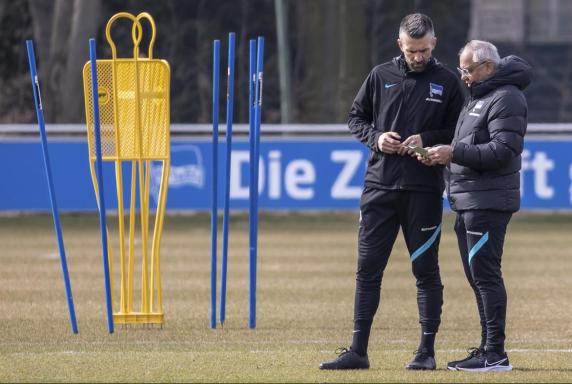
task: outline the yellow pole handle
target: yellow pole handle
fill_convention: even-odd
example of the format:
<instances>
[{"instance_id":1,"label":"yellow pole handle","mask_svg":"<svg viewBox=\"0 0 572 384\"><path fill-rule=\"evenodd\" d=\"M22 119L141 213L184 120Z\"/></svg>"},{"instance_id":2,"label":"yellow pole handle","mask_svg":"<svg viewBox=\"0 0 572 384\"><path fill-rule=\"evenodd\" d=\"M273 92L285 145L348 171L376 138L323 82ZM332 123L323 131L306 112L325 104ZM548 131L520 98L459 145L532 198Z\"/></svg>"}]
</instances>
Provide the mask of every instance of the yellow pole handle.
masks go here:
<instances>
[{"instance_id":1,"label":"yellow pole handle","mask_svg":"<svg viewBox=\"0 0 572 384\"><path fill-rule=\"evenodd\" d=\"M154 20L150 14L146 12L141 12L136 18L140 26L140 20L145 19L147 19L151 27L151 38L149 43L148 52L148 58L151 59L153 58L153 50L156 37L156 31L155 24ZM132 35L133 35L135 27L135 25L132 30Z\"/></svg>"},{"instance_id":2,"label":"yellow pole handle","mask_svg":"<svg viewBox=\"0 0 572 384\"><path fill-rule=\"evenodd\" d=\"M120 12L110 18L106 26L106 38L112 50L112 58L117 59L117 51L115 43L111 35L111 26L119 19L126 18L132 21L133 23L131 35L134 46L133 51L133 56L137 59L139 55L139 45L141 42L143 34L143 28L141 22L142 19L147 19L151 27L151 38L148 50L148 56L151 60L153 57L153 49L156 37L156 33L154 20L150 14L146 12L143 12L136 16L127 12Z\"/></svg>"}]
</instances>

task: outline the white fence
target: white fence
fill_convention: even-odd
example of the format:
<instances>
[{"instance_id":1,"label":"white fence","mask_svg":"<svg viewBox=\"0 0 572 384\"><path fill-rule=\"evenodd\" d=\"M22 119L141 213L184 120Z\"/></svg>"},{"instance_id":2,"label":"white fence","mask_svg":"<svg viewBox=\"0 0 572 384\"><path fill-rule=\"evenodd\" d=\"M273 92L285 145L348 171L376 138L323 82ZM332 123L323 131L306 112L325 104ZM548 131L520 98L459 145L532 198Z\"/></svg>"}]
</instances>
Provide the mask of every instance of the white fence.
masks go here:
<instances>
[{"instance_id":1,"label":"white fence","mask_svg":"<svg viewBox=\"0 0 572 384\"><path fill-rule=\"evenodd\" d=\"M267 135L314 135L318 136L327 135L345 135L349 133L347 125L343 124L265 124L261 126L261 133ZM572 135L572 123L528 123L528 134L535 135ZM177 135L205 135L212 133L212 126L209 124L171 124L171 133ZM37 134L39 129L36 124L0 124L0 135L12 135L16 136L20 134L24 135ZM48 124L46 127L46 132L61 135L72 135L85 134L86 130L85 124ZM233 124L233 133L246 134L248 131L248 124ZM219 132L226 132L226 124L219 124Z\"/></svg>"}]
</instances>

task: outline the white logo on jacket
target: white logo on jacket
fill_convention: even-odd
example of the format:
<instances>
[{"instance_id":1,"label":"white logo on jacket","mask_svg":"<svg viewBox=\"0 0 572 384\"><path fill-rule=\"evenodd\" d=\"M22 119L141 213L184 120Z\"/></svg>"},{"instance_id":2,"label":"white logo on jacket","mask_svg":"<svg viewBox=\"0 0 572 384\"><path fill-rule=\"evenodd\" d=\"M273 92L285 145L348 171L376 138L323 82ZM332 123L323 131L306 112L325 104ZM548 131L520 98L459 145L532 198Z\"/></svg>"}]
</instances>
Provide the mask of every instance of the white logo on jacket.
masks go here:
<instances>
[{"instance_id":1,"label":"white logo on jacket","mask_svg":"<svg viewBox=\"0 0 572 384\"><path fill-rule=\"evenodd\" d=\"M482 108L484 104L484 102L482 101L478 101L473 108L469 114L470 116L474 116L476 117L480 116L480 113L479 113Z\"/></svg>"}]
</instances>

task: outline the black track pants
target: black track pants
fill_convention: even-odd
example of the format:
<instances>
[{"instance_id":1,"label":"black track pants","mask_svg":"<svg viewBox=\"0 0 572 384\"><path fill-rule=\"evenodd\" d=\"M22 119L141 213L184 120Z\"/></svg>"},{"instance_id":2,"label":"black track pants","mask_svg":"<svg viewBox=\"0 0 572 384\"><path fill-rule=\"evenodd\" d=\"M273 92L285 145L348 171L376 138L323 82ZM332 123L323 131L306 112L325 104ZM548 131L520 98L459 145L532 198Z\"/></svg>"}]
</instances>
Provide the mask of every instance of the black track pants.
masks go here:
<instances>
[{"instance_id":1,"label":"black track pants","mask_svg":"<svg viewBox=\"0 0 572 384\"><path fill-rule=\"evenodd\" d=\"M482 336L481 346L485 345L486 349L500 353L504 352L506 310L507 306L507 297L501 271L501 262L506 229L512 214L504 212L483 210L458 211L456 219L455 228L464 269L468 281L475 294L480 317Z\"/></svg>"},{"instance_id":2,"label":"black track pants","mask_svg":"<svg viewBox=\"0 0 572 384\"><path fill-rule=\"evenodd\" d=\"M400 227L403 232L412 263L412 270L417 280L417 299L421 326L424 332L436 333L439 327L443 296L443 292L438 263L438 249L441 229L442 211L442 196L437 193L406 191L381 190L365 187L360 204L359 249L356 278L356 288L354 312L354 340L356 331L362 333L365 338L360 344L365 344L360 352L365 354L372 322L380 301L380 291L383 274Z\"/></svg>"}]
</instances>

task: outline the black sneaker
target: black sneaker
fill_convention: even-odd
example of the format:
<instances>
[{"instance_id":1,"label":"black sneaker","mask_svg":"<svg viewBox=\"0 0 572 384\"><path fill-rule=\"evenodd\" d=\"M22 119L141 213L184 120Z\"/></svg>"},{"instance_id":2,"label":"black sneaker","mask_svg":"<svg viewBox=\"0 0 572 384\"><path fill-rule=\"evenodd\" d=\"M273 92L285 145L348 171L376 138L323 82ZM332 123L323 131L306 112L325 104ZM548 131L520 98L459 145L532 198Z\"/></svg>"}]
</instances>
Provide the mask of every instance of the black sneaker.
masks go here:
<instances>
[{"instance_id":1,"label":"black sneaker","mask_svg":"<svg viewBox=\"0 0 572 384\"><path fill-rule=\"evenodd\" d=\"M509 362L508 356L504 353L500 354L490 351L492 352L486 352L472 358L461 363L458 363L456 367L458 371L477 372L498 372L511 371L512 367Z\"/></svg>"},{"instance_id":2,"label":"black sneaker","mask_svg":"<svg viewBox=\"0 0 572 384\"><path fill-rule=\"evenodd\" d=\"M416 350L414 359L408 364L404 367L409 370L436 370L436 363L433 355L429 354L426 350Z\"/></svg>"},{"instance_id":3,"label":"black sneaker","mask_svg":"<svg viewBox=\"0 0 572 384\"><path fill-rule=\"evenodd\" d=\"M457 365L465 362L484 353L484 350L480 348L471 348L467 350L468 354L469 355L465 358L461 360L452 361L447 364L447 369L455 371L457 370Z\"/></svg>"},{"instance_id":4,"label":"black sneaker","mask_svg":"<svg viewBox=\"0 0 572 384\"><path fill-rule=\"evenodd\" d=\"M354 369L369 369L369 360L367 355L361 356L355 352L350 349L344 348L340 348L335 352L339 355L337 358L331 361L323 362L321 363L319 368L323 370L331 370Z\"/></svg>"}]
</instances>

